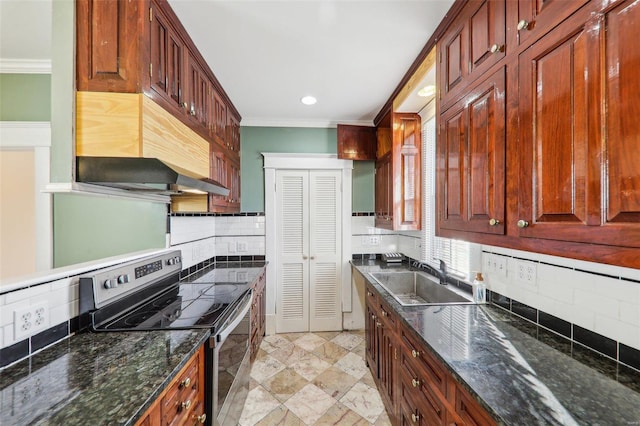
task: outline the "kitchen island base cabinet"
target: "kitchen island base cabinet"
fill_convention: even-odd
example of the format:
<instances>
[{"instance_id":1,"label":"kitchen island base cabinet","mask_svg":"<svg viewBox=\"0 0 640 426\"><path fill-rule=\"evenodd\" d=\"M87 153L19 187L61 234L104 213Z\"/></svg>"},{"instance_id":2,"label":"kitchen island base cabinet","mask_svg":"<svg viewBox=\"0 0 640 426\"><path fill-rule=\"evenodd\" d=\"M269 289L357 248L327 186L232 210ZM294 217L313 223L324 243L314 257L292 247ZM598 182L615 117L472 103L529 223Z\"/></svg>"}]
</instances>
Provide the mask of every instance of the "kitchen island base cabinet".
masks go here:
<instances>
[{"instance_id":1,"label":"kitchen island base cabinet","mask_svg":"<svg viewBox=\"0 0 640 426\"><path fill-rule=\"evenodd\" d=\"M207 417L205 413L204 374L204 346L201 346L165 389L160 394L155 401L136 424L136 426L177 425L192 425L205 423Z\"/></svg>"}]
</instances>

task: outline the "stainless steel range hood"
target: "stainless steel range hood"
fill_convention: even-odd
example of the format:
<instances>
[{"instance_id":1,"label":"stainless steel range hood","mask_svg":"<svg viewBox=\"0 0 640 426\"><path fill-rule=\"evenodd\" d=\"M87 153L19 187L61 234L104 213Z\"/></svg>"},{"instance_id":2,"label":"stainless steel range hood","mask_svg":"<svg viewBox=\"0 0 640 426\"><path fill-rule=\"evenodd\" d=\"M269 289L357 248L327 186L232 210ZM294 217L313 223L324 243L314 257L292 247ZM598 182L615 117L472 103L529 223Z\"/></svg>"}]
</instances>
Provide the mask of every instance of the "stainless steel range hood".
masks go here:
<instances>
[{"instance_id":1,"label":"stainless steel range hood","mask_svg":"<svg viewBox=\"0 0 640 426\"><path fill-rule=\"evenodd\" d=\"M76 181L80 182L127 190L132 192L149 193L163 195L174 195L189 192L197 192L228 196L230 190L214 180L189 176L189 172L182 170L177 167L155 158L109 157L76 156Z\"/></svg>"}]
</instances>

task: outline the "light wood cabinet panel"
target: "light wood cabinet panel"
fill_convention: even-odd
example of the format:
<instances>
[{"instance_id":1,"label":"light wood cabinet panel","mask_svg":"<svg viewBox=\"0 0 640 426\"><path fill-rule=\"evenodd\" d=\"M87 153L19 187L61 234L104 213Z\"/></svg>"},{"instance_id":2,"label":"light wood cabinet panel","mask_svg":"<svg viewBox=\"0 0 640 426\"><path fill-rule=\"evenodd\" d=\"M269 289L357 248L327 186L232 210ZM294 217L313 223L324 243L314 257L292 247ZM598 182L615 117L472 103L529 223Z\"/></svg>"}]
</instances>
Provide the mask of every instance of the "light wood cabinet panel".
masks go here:
<instances>
[{"instance_id":1,"label":"light wood cabinet panel","mask_svg":"<svg viewBox=\"0 0 640 426\"><path fill-rule=\"evenodd\" d=\"M501 234L505 232L505 132L505 70L501 69L474 88L459 102L440 116L439 124L436 169L438 193L438 226L440 230L448 229Z\"/></svg>"}]
</instances>

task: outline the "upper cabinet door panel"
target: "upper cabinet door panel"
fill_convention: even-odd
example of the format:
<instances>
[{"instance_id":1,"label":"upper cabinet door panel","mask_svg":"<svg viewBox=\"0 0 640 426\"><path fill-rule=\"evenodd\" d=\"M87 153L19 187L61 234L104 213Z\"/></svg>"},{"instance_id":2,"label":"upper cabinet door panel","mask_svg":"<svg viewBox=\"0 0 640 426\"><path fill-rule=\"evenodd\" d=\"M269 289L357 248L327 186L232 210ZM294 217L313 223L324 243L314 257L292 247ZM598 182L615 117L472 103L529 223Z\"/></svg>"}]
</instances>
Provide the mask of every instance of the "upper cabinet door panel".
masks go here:
<instances>
[{"instance_id":1,"label":"upper cabinet door panel","mask_svg":"<svg viewBox=\"0 0 640 426\"><path fill-rule=\"evenodd\" d=\"M496 1L488 0L481 3L469 19L470 53L470 73L480 73L504 57L506 48L505 43L506 38L505 23L505 1Z\"/></svg>"},{"instance_id":2,"label":"upper cabinet door panel","mask_svg":"<svg viewBox=\"0 0 640 426\"><path fill-rule=\"evenodd\" d=\"M640 46L637 27L640 22L640 3L632 1L624 1L606 13L604 20L605 29L605 45L606 52L604 56L606 73L604 77L606 98L606 165L605 171L606 189L605 205L606 213L604 220L608 227L624 226L628 222L635 228L639 228L640 218L640 122L640 80L638 72L640 65ZM638 245L640 237L626 230L620 234L620 243L624 245Z\"/></svg>"},{"instance_id":3,"label":"upper cabinet door panel","mask_svg":"<svg viewBox=\"0 0 640 426\"><path fill-rule=\"evenodd\" d=\"M393 138L392 169L393 188L392 193L394 230L421 230L421 154L422 150L421 131L421 120L419 114L407 113L393 113L392 117L393 123Z\"/></svg>"},{"instance_id":4,"label":"upper cabinet door panel","mask_svg":"<svg viewBox=\"0 0 640 426\"><path fill-rule=\"evenodd\" d=\"M439 216L438 229L445 229L500 234L504 234L505 210L505 71L503 68L469 91L468 95L442 115L440 123L437 157L437 171L438 188L445 188L440 193L438 202Z\"/></svg>"},{"instance_id":5,"label":"upper cabinet door panel","mask_svg":"<svg viewBox=\"0 0 640 426\"><path fill-rule=\"evenodd\" d=\"M84 91L125 92L134 93L141 91L140 76L139 46L140 40L136 35L143 25L144 6L142 2L134 2L94 0L77 0L77 64L78 90ZM100 22L100 25L94 25L93 22Z\"/></svg>"},{"instance_id":6,"label":"upper cabinet door panel","mask_svg":"<svg viewBox=\"0 0 640 426\"><path fill-rule=\"evenodd\" d=\"M518 30L518 40L519 44L532 43L567 18L590 0L518 0L518 22L510 22L509 26Z\"/></svg>"},{"instance_id":7,"label":"upper cabinet door panel","mask_svg":"<svg viewBox=\"0 0 640 426\"><path fill-rule=\"evenodd\" d=\"M152 3L150 17L151 21L150 30L150 63L151 89L157 94L171 103L183 108L183 73L185 57L184 43L169 22L169 20L156 4Z\"/></svg>"},{"instance_id":8,"label":"upper cabinet door panel","mask_svg":"<svg viewBox=\"0 0 640 426\"><path fill-rule=\"evenodd\" d=\"M601 191L599 154L602 146L599 114L600 110L599 24L597 20L585 23L586 16L578 15L558 27L550 37L546 37L522 53L519 58L520 98L520 142L518 151L520 156L520 212L519 235L525 237L551 238L567 241L592 241L595 237L587 230L600 224Z\"/></svg>"},{"instance_id":9,"label":"upper cabinet door panel","mask_svg":"<svg viewBox=\"0 0 640 426\"><path fill-rule=\"evenodd\" d=\"M469 2L461 12L452 25L445 33L438 44L439 60L439 82L441 106L441 110L445 110L459 100L465 93L466 88L478 77L492 66L505 57L507 47L505 46L506 40L505 2L498 0L487 0L481 1L475 0Z\"/></svg>"}]
</instances>

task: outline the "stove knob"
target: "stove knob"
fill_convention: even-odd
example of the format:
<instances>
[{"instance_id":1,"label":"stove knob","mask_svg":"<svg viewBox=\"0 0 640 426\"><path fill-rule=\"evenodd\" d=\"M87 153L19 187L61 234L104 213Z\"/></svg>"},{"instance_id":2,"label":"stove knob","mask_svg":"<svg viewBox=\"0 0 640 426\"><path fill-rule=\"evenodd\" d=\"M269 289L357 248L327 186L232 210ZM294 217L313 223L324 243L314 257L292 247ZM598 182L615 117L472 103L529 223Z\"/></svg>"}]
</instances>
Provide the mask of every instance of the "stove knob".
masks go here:
<instances>
[{"instance_id":1,"label":"stove knob","mask_svg":"<svg viewBox=\"0 0 640 426\"><path fill-rule=\"evenodd\" d=\"M177 256L175 257L176 263L181 263L181 258L180 256Z\"/></svg>"},{"instance_id":2,"label":"stove knob","mask_svg":"<svg viewBox=\"0 0 640 426\"><path fill-rule=\"evenodd\" d=\"M118 275L117 282L119 284L124 284L129 282L130 280L130 278L129 274Z\"/></svg>"},{"instance_id":3,"label":"stove knob","mask_svg":"<svg viewBox=\"0 0 640 426\"><path fill-rule=\"evenodd\" d=\"M116 287L117 285L113 280L109 279L108 279L104 281L103 286L105 289L109 289L113 287Z\"/></svg>"},{"instance_id":4,"label":"stove knob","mask_svg":"<svg viewBox=\"0 0 640 426\"><path fill-rule=\"evenodd\" d=\"M167 260L167 264L170 265L174 265L175 263L175 258L170 258Z\"/></svg>"}]
</instances>

